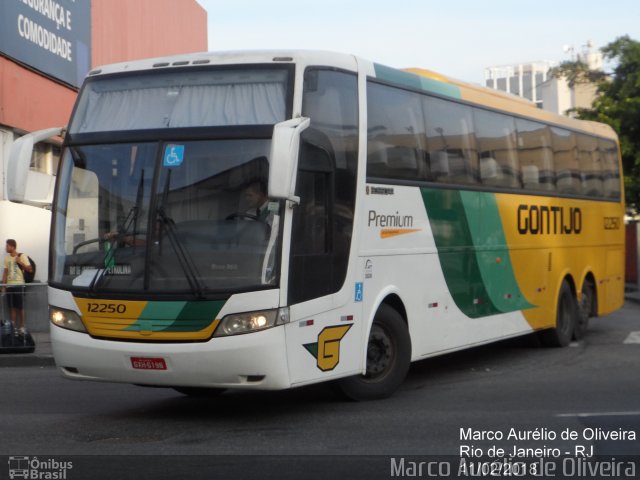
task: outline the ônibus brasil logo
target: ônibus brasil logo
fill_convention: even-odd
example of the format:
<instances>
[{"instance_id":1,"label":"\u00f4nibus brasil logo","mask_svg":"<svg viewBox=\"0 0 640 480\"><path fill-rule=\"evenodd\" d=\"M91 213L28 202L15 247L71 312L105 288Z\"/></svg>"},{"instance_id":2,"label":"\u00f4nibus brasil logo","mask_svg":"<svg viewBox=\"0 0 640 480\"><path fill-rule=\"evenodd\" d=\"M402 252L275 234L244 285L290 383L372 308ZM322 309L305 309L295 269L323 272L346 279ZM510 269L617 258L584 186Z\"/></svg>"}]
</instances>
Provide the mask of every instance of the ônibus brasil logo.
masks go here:
<instances>
[{"instance_id":1,"label":"\u00f4nibus brasil logo","mask_svg":"<svg viewBox=\"0 0 640 480\"><path fill-rule=\"evenodd\" d=\"M45 480L67 480L67 471L73 468L71 461L60 461L52 458L42 459L38 459L38 457L20 456L10 456L8 460L9 477L11 480L16 479Z\"/></svg>"}]
</instances>

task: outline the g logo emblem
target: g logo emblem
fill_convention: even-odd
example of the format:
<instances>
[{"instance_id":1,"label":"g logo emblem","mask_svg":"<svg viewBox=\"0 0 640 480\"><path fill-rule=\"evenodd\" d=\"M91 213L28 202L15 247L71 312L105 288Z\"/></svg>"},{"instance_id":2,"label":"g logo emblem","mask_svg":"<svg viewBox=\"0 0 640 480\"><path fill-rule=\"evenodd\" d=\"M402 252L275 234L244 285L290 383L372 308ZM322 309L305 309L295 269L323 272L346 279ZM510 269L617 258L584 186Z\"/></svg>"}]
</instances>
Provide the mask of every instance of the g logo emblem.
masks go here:
<instances>
[{"instance_id":1,"label":"g logo emblem","mask_svg":"<svg viewBox=\"0 0 640 480\"><path fill-rule=\"evenodd\" d=\"M322 371L331 371L338 365L340 358L340 341L352 326L351 324L343 325L327 327L322 330L318 336L318 342L303 345L317 360L317 367Z\"/></svg>"}]
</instances>

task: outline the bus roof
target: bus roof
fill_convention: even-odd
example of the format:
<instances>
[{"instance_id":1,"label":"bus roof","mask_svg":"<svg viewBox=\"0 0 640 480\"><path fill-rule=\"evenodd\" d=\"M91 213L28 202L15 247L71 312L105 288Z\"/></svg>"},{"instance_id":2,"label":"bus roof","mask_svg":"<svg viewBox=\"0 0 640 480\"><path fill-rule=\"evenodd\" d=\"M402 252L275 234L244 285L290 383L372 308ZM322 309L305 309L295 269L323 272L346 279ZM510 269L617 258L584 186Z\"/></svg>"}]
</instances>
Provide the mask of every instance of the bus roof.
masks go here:
<instances>
[{"instance_id":1,"label":"bus roof","mask_svg":"<svg viewBox=\"0 0 640 480\"><path fill-rule=\"evenodd\" d=\"M516 96L473 84L460 81L432 71L420 68L396 69L362 59L357 59L352 55L327 51L315 50L251 50L239 51L202 52L161 57L111 64L98 67L89 72L90 77L113 73L143 71L176 67L262 63L302 63L308 65L321 65L356 70L358 63L365 67L367 75L408 87L455 98L475 104L540 121L609 138L617 138L613 129L607 125L595 122L579 120L545 111L536 107L534 103Z\"/></svg>"},{"instance_id":2,"label":"bus roof","mask_svg":"<svg viewBox=\"0 0 640 480\"><path fill-rule=\"evenodd\" d=\"M89 72L89 76L122 72L141 71L164 68L209 65L222 65L268 63L300 63L335 66L349 65L351 69L355 69L355 57L351 55L326 51L304 50L247 50L245 51L220 51L202 52L152 58L105 65L97 67Z\"/></svg>"}]
</instances>

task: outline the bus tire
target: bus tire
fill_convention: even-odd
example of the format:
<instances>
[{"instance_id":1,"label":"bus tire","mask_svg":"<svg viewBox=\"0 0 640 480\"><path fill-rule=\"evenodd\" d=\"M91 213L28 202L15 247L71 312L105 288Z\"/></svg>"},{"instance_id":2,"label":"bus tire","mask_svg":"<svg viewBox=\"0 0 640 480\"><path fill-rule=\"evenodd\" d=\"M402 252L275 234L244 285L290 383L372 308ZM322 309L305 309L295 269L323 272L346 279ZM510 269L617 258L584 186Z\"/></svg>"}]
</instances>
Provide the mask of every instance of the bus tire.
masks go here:
<instances>
[{"instance_id":1,"label":"bus tire","mask_svg":"<svg viewBox=\"0 0 640 480\"><path fill-rule=\"evenodd\" d=\"M559 292L556 317L556 327L549 329L540 332L540 339L542 344L547 347L564 347L568 346L572 339L579 314L579 309L576 301L568 282L564 281Z\"/></svg>"},{"instance_id":2,"label":"bus tire","mask_svg":"<svg viewBox=\"0 0 640 480\"><path fill-rule=\"evenodd\" d=\"M588 328L589 319L593 314L595 298L595 289L591 280L585 279L583 283L579 305L578 313L573 335L573 340L579 340L584 337Z\"/></svg>"},{"instance_id":3,"label":"bus tire","mask_svg":"<svg viewBox=\"0 0 640 480\"><path fill-rule=\"evenodd\" d=\"M192 397L215 397L221 394L227 390L223 388L190 387L171 387L176 391L184 395Z\"/></svg>"},{"instance_id":4,"label":"bus tire","mask_svg":"<svg viewBox=\"0 0 640 480\"><path fill-rule=\"evenodd\" d=\"M367 365L365 374L341 379L335 384L341 393L351 400L370 400L386 398L392 395L404 380L408 372L411 359L411 342L407 326L401 315L395 309L383 303L377 311L372 325L367 347Z\"/></svg>"}]
</instances>

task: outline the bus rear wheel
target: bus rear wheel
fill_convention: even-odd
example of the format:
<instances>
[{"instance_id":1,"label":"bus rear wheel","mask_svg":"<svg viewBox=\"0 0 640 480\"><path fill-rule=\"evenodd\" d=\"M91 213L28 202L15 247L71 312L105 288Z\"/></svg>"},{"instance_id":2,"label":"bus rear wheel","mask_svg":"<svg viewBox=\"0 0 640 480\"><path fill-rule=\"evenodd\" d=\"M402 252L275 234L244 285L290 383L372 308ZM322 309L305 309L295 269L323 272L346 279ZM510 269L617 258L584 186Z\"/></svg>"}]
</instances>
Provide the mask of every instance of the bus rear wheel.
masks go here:
<instances>
[{"instance_id":1,"label":"bus rear wheel","mask_svg":"<svg viewBox=\"0 0 640 480\"><path fill-rule=\"evenodd\" d=\"M370 333L367 348L366 374L346 378L338 381L336 387L348 398L354 400L369 400L386 398L392 395L404 380L408 372L411 358L411 342L406 323L400 314L390 306L382 304L376 313Z\"/></svg>"},{"instance_id":2,"label":"bus rear wheel","mask_svg":"<svg viewBox=\"0 0 640 480\"><path fill-rule=\"evenodd\" d=\"M594 310L595 294L595 289L592 282L586 279L583 283L579 305L579 312L574 330L573 337L576 341L582 339L585 335L588 328L589 319L592 315Z\"/></svg>"},{"instance_id":3,"label":"bus rear wheel","mask_svg":"<svg viewBox=\"0 0 640 480\"><path fill-rule=\"evenodd\" d=\"M540 339L542 344L547 347L565 347L569 345L574 334L575 328L578 322L579 310L577 303L568 282L564 281L559 293L558 300L556 318L556 327L540 332Z\"/></svg>"},{"instance_id":4,"label":"bus rear wheel","mask_svg":"<svg viewBox=\"0 0 640 480\"><path fill-rule=\"evenodd\" d=\"M227 390L223 388L190 387L171 387L176 391L184 395L195 397L215 397L221 394Z\"/></svg>"}]
</instances>

